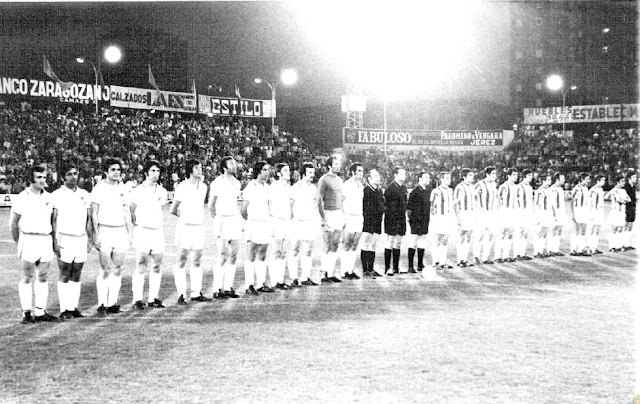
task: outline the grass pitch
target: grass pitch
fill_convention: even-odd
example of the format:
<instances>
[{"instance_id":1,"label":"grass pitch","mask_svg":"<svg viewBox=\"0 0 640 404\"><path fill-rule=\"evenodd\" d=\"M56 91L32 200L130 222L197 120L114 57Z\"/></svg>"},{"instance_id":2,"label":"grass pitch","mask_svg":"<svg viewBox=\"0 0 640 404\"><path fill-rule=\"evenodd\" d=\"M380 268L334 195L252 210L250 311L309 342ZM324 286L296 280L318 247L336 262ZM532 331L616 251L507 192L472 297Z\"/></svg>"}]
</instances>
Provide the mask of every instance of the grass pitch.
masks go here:
<instances>
[{"instance_id":1,"label":"grass pitch","mask_svg":"<svg viewBox=\"0 0 640 404\"><path fill-rule=\"evenodd\" d=\"M21 325L17 286L21 271L7 225L0 230L0 322L0 403L59 403L127 402L148 403L274 402L391 403L631 403L640 390L636 387L637 351L634 321L640 307L636 282L638 258L637 252L606 253L593 258L564 257L445 271L447 282L427 283L409 274L386 279L353 281L228 300L177 306L171 268L176 264L176 248L172 245L175 218L166 214L167 249L161 293L167 309L131 310L131 272L134 266L132 249L127 255L120 299L124 314L97 317L95 280L98 264L95 250L83 270L81 308L87 318L52 324ZM209 230L203 259L205 295L211 296L212 269L215 253ZM58 315L55 262L50 268L50 311ZM234 289L243 290L243 242ZM319 264L320 228L314 254L315 275ZM382 265L382 243L378 244L377 267ZM566 228L562 248L566 252L570 228ZM1 210L0 220L8 224L8 210ZM599 249L604 251L607 235L603 235ZM450 259L454 257L453 242L449 247Z\"/></svg>"}]
</instances>

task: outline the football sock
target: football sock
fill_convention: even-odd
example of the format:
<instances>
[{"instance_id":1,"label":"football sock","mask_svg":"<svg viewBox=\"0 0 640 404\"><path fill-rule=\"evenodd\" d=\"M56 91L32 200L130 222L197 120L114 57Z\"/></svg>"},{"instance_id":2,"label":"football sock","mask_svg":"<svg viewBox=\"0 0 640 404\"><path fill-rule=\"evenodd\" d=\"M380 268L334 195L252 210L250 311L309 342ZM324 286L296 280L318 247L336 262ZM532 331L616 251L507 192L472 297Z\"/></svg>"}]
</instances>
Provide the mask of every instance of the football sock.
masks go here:
<instances>
[{"instance_id":1,"label":"football sock","mask_svg":"<svg viewBox=\"0 0 640 404\"><path fill-rule=\"evenodd\" d=\"M69 291L71 296L69 301L68 302L70 310L74 310L78 308L79 304L80 295L81 289L81 282L77 282L71 281L68 284Z\"/></svg>"},{"instance_id":2,"label":"football sock","mask_svg":"<svg viewBox=\"0 0 640 404\"><path fill-rule=\"evenodd\" d=\"M200 296L202 287L203 276L203 272L201 267L192 266L190 269L190 284L191 298ZM186 291L186 284L185 289ZM214 290L217 291L217 289Z\"/></svg>"},{"instance_id":3,"label":"football sock","mask_svg":"<svg viewBox=\"0 0 640 404\"><path fill-rule=\"evenodd\" d=\"M365 273L369 272L369 256L368 251L364 250L361 250L360 255L362 267L363 269L363 273Z\"/></svg>"},{"instance_id":4,"label":"football sock","mask_svg":"<svg viewBox=\"0 0 640 404\"><path fill-rule=\"evenodd\" d=\"M328 272L330 277L335 275L335 270L338 253L336 252L329 252L328 255Z\"/></svg>"},{"instance_id":5,"label":"football sock","mask_svg":"<svg viewBox=\"0 0 640 404\"><path fill-rule=\"evenodd\" d=\"M145 273L139 273L137 270L132 273L132 285L133 301L135 302L143 300L143 294L145 279Z\"/></svg>"},{"instance_id":6,"label":"football sock","mask_svg":"<svg viewBox=\"0 0 640 404\"><path fill-rule=\"evenodd\" d=\"M312 257L305 254L300 257L301 271L301 279L304 280L310 279L311 277Z\"/></svg>"},{"instance_id":7,"label":"football sock","mask_svg":"<svg viewBox=\"0 0 640 404\"><path fill-rule=\"evenodd\" d=\"M298 256L296 256L290 255L287 260L287 266L290 280L292 281L296 279L298 279Z\"/></svg>"},{"instance_id":8,"label":"football sock","mask_svg":"<svg viewBox=\"0 0 640 404\"><path fill-rule=\"evenodd\" d=\"M234 264L227 263L225 266L225 272L223 290L228 291L230 291L233 287L233 283L234 283L237 266Z\"/></svg>"},{"instance_id":9,"label":"football sock","mask_svg":"<svg viewBox=\"0 0 640 404\"><path fill-rule=\"evenodd\" d=\"M59 302L60 310L61 313L68 310L68 301L70 296L69 295L68 289L67 287L68 283L64 283L58 280L57 285L57 289Z\"/></svg>"},{"instance_id":10,"label":"football sock","mask_svg":"<svg viewBox=\"0 0 640 404\"><path fill-rule=\"evenodd\" d=\"M408 248L408 268L414 268L414 259L416 251L416 249L414 248Z\"/></svg>"},{"instance_id":11,"label":"football sock","mask_svg":"<svg viewBox=\"0 0 640 404\"><path fill-rule=\"evenodd\" d=\"M255 262L245 261L244 265L245 283L245 289L249 289L250 286L253 285L254 278L255 274Z\"/></svg>"},{"instance_id":12,"label":"football sock","mask_svg":"<svg viewBox=\"0 0 640 404\"><path fill-rule=\"evenodd\" d=\"M157 299L159 295L159 290L161 285L162 271L156 272L152 270L149 274L149 287L148 302L153 302Z\"/></svg>"},{"instance_id":13,"label":"football sock","mask_svg":"<svg viewBox=\"0 0 640 404\"><path fill-rule=\"evenodd\" d=\"M440 248L440 264L444 265L447 261L448 245L446 244L442 244L444 245L440 245L439 250Z\"/></svg>"},{"instance_id":14,"label":"football sock","mask_svg":"<svg viewBox=\"0 0 640 404\"><path fill-rule=\"evenodd\" d=\"M40 282L36 280L34 283L34 297L35 297L34 301L36 310L35 311L35 315L43 315L45 309L46 311L48 296L48 282Z\"/></svg>"},{"instance_id":15,"label":"football sock","mask_svg":"<svg viewBox=\"0 0 640 404\"><path fill-rule=\"evenodd\" d=\"M122 277L113 274L109 274L111 275L107 278L108 290L107 303L109 307L117 304L120 290Z\"/></svg>"},{"instance_id":16,"label":"football sock","mask_svg":"<svg viewBox=\"0 0 640 404\"><path fill-rule=\"evenodd\" d=\"M327 276L328 277L329 276L328 263L328 253L326 252L322 252L321 255L321 272L323 273L321 277Z\"/></svg>"},{"instance_id":17,"label":"football sock","mask_svg":"<svg viewBox=\"0 0 640 404\"><path fill-rule=\"evenodd\" d=\"M491 248L492 241L490 240L483 240L482 245L482 261L485 261L489 259Z\"/></svg>"},{"instance_id":18,"label":"football sock","mask_svg":"<svg viewBox=\"0 0 640 404\"><path fill-rule=\"evenodd\" d=\"M265 261L255 261L254 264L255 271L256 277L256 283L258 287L262 287L266 281L266 277L267 265Z\"/></svg>"},{"instance_id":19,"label":"football sock","mask_svg":"<svg viewBox=\"0 0 640 404\"><path fill-rule=\"evenodd\" d=\"M271 286L275 286L275 284L279 282L279 278L277 265L276 260L271 260L267 263L268 267L268 272L270 280Z\"/></svg>"},{"instance_id":20,"label":"football sock","mask_svg":"<svg viewBox=\"0 0 640 404\"><path fill-rule=\"evenodd\" d=\"M417 250L418 268L420 268L424 267L424 257L425 249L423 248L418 248Z\"/></svg>"},{"instance_id":21,"label":"football sock","mask_svg":"<svg viewBox=\"0 0 640 404\"><path fill-rule=\"evenodd\" d=\"M216 264L213 269L213 289L214 293L216 293L224 287L225 269L223 265L224 264Z\"/></svg>"},{"instance_id":22,"label":"football sock","mask_svg":"<svg viewBox=\"0 0 640 404\"><path fill-rule=\"evenodd\" d=\"M98 301L98 306L103 306L101 305L107 306L107 300L109 289L107 278L104 278L102 274L98 274L96 281L96 286Z\"/></svg>"},{"instance_id":23,"label":"football sock","mask_svg":"<svg viewBox=\"0 0 640 404\"><path fill-rule=\"evenodd\" d=\"M173 271L174 275L174 280L178 296L182 295L182 296L186 298L186 289L187 291L186 282L186 272L185 268L181 268L178 266L176 266ZM191 271L191 275L193 278L193 268Z\"/></svg>"},{"instance_id":24,"label":"football sock","mask_svg":"<svg viewBox=\"0 0 640 404\"><path fill-rule=\"evenodd\" d=\"M384 252L385 266L385 271L389 270L391 264L391 260L392 250L390 249L386 249L386 247Z\"/></svg>"},{"instance_id":25,"label":"football sock","mask_svg":"<svg viewBox=\"0 0 640 404\"><path fill-rule=\"evenodd\" d=\"M401 252L399 248L397 249L394 248L392 251L393 265L393 269L394 271L399 270L399 266L400 252Z\"/></svg>"},{"instance_id":26,"label":"football sock","mask_svg":"<svg viewBox=\"0 0 640 404\"><path fill-rule=\"evenodd\" d=\"M18 292L22 311L32 310L33 291L33 287L32 283L25 283L21 281L18 284Z\"/></svg>"},{"instance_id":27,"label":"football sock","mask_svg":"<svg viewBox=\"0 0 640 404\"><path fill-rule=\"evenodd\" d=\"M439 254L439 249L438 245L434 242L431 249L432 260L432 264L434 267L438 264L440 264L439 259L440 259Z\"/></svg>"}]
</instances>

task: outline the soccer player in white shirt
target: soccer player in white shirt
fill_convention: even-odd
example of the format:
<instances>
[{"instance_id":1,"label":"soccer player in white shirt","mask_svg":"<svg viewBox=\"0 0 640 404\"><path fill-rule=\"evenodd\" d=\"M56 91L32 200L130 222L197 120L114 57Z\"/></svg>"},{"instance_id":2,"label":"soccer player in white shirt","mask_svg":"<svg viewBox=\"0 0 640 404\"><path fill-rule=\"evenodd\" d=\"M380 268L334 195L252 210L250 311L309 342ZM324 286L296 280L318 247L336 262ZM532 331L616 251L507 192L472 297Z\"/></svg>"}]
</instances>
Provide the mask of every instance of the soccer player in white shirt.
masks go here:
<instances>
[{"instance_id":1,"label":"soccer player in white shirt","mask_svg":"<svg viewBox=\"0 0 640 404\"><path fill-rule=\"evenodd\" d=\"M358 162L355 162L350 165L349 170L350 178L343 183L343 207L345 215L345 227L343 233L343 249L340 254L342 278L356 280L361 278L354 272L355 263L357 256L357 249L362 232L364 219L363 214L363 199L364 185L363 183L364 171L362 164Z\"/></svg>"},{"instance_id":2,"label":"soccer player in white shirt","mask_svg":"<svg viewBox=\"0 0 640 404\"><path fill-rule=\"evenodd\" d=\"M518 172L514 168L510 168L505 171L508 179L498 188L499 214L502 230L501 239L496 241L495 256L497 257L496 262L500 263L507 262L515 262L514 258L509 257L509 253L512 243L515 225L517 221L517 187L516 183L518 176Z\"/></svg>"},{"instance_id":3,"label":"soccer player in white shirt","mask_svg":"<svg viewBox=\"0 0 640 404\"><path fill-rule=\"evenodd\" d=\"M457 247L457 257L458 267L474 266L467 261L470 248L471 239L475 222L475 189L474 184L475 173L468 168L463 168L461 171L462 182L457 185L454 191L454 210L456 214L459 234L459 241Z\"/></svg>"},{"instance_id":4,"label":"soccer player in white shirt","mask_svg":"<svg viewBox=\"0 0 640 404\"><path fill-rule=\"evenodd\" d=\"M149 275L149 289L147 306L154 308L164 308L162 301L158 298L162 275L161 268L165 246L162 210L167 201L167 192L158 182L160 175L160 162L151 159L144 164L144 170L145 180L131 191L130 200L131 219L134 226L134 243L136 250L136 268L132 276L133 308L143 310L145 306L142 300L143 296L146 269L150 258L153 264Z\"/></svg>"},{"instance_id":5,"label":"soccer player in white shirt","mask_svg":"<svg viewBox=\"0 0 640 404\"><path fill-rule=\"evenodd\" d=\"M237 255L242 231L242 217L238 208L238 202L241 186L240 181L236 178L237 172L237 164L234 158L229 155L221 159L219 167L222 174L213 180L210 187L209 207L213 220L213 231L217 246L218 256L213 273L214 277L213 284L214 293L213 297L219 299L240 297L232 290L235 276Z\"/></svg>"},{"instance_id":6,"label":"soccer player in white shirt","mask_svg":"<svg viewBox=\"0 0 640 404\"><path fill-rule=\"evenodd\" d=\"M170 213L178 217L176 228L176 241L178 245L179 257L178 263L174 270L174 278L178 296L178 305L187 305L186 295L187 291L186 268L189 252L192 253L190 272L190 301L195 302L207 302L212 300L202 295L202 284L203 274L201 266L202 253L204 246L205 233L204 226L204 206L207 193L207 186L204 182L202 164L197 160L191 159L186 162L185 171L188 177L177 186L171 208Z\"/></svg>"},{"instance_id":7,"label":"soccer player in white shirt","mask_svg":"<svg viewBox=\"0 0 640 404\"><path fill-rule=\"evenodd\" d=\"M537 235L534 241L534 258L542 258L550 256L550 254L545 254L545 244L548 252L550 242L548 238L549 229L554 225L554 218L551 197L552 195L549 189L551 185L551 175L547 174L543 174L539 176L542 182L541 186L536 190L534 195L535 201L535 206L536 218L538 226L538 230Z\"/></svg>"},{"instance_id":8,"label":"soccer player in white shirt","mask_svg":"<svg viewBox=\"0 0 640 404\"><path fill-rule=\"evenodd\" d=\"M434 236L434 240L432 244L432 257L433 269L443 269L452 268L446 262L449 237L456 227L456 219L453 204L453 191L450 187L451 181L451 172L441 172L437 175L441 184L431 192L430 201L431 199L431 214L429 229ZM426 267L423 271L423 278L431 280L435 280L434 271L429 271Z\"/></svg>"},{"instance_id":9,"label":"soccer player in white shirt","mask_svg":"<svg viewBox=\"0 0 640 404\"><path fill-rule=\"evenodd\" d=\"M600 231L601 227L604 223L604 201L609 193L605 193L603 189L607 178L603 175L597 175L595 178L595 184L590 188L589 193L590 204L589 205L589 223L590 227L588 240L587 244L592 254L602 254L602 251L598 250L597 248L600 236Z\"/></svg>"},{"instance_id":10,"label":"soccer player in white shirt","mask_svg":"<svg viewBox=\"0 0 640 404\"><path fill-rule=\"evenodd\" d=\"M530 228L535 224L534 211L534 194L532 186L530 185L533 178L532 170L526 169L522 171L522 177L518 186L516 198L517 198L518 211L516 224L520 227L516 238L514 241L514 252L517 260L531 260L532 258L526 255L527 242Z\"/></svg>"},{"instance_id":11,"label":"soccer player in white shirt","mask_svg":"<svg viewBox=\"0 0 640 404\"><path fill-rule=\"evenodd\" d=\"M586 249L586 229L589 218L589 191L588 187L590 183L590 176L586 173L580 173L579 178L579 183L573 188L571 205L572 211L572 217L575 229L575 233L570 236L571 251L570 256L588 256L592 255Z\"/></svg>"},{"instance_id":12,"label":"soccer player in white shirt","mask_svg":"<svg viewBox=\"0 0 640 404\"><path fill-rule=\"evenodd\" d=\"M623 175L617 175L615 179L616 186L610 191L611 205L611 210L608 219L609 223L612 227L612 233L610 234L609 241L610 252L617 252L622 251L622 247L624 247L623 232L626 224L625 220L626 204L631 202L631 200L624 188L626 181Z\"/></svg>"},{"instance_id":13,"label":"soccer player in white shirt","mask_svg":"<svg viewBox=\"0 0 640 404\"><path fill-rule=\"evenodd\" d=\"M22 278L18 285L18 293L23 313L22 322L24 324L40 321L58 321L57 317L46 312L48 297L48 289L47 274L50 262L53 258L52 232L51 219L53 205L50 194L44 190L47 186L45 169L41 166L32 166L30 170L30 185L17 196L12 205L10 223L12 237L18 248L18 255L22 262L23 274ZM31 294L35 294L35 318L32 314L33 299ZM35 274L36 280L31 285Z\"/></svg>"},{"instance_id":14,"label":"soccer player in white shirt","mask_svg":"<svg viewBox=\"0 0 640 404\"><path fill-rule=\"evenodd\" d=\"M245 188L243 192L242 217L246 220L245 236L247 241L247 260L244 264L246 295L258 295L258 291L269 293L275 292L273 288L269 287L266 281L267 266L266 259L267 250L273 234L269 212L268 187L267 182L271 174L271 166L265 161L259 161L254 164L253 171L253 179ZM275 283L275 271L271 271L271 281ZM259 285L257 291L254 285Z\"/></svg>"},{"instance_id":15,"label":"soccer player in white shirt","mask_svg":"<svg viewBox=\"0 0 640 404\"><path fill-rule=\"evenodd\" d=\"M290 167L285 163L278 163L275 167L276 180L272 182L268 189L269 201L269 210L273 232L272 258L269 264L269 273L275 288L286 290L292 288L284 282L287 251L290 248L290 243L286 242L288 238L291 224L291 200L290 196L291 188L291 176ZM292 281L297 274L297 265L296 268L289 268L289 273Z\"/></svg>"},{"instance_id":16,"label":"soccer player in white shirt","mask_svg":"<svg viewBox=\"0 0 640 404\"><path fill-rule=\"evenodd\" d=\"M477 182L475 186L476 204L476 222L477 226L474 232L475 238L474 242L473 253L476 264L493 264L494 262L489 259L490 253L495 231L495 226L497 219L496 215L497 201L497 192L496 185L497 171L495 166L489 166L484 169L485 178Z\"/></svg>"},{"instance_id":17,"label":"soccer player in white shirt","mask_svg":"<svg viewBox=\"0 0 640 404\"><path fill-rule=\"evenodd\" d=\"M552 229L552 234L551 238L548 242L548 249L551 256L564 256L564 254L559 252L560 239L561 239L563 227L566 220L566 215L564 193L563 187L565 182L565 175L558 173L556 173L553 177L554 184L548 189L551 193L551 199L554 217L554 223Z\"/></svg>"},{"instance_id":18,"label":"soccer player in white shirt","mask_svg":"<svg viewBox=\"0 0 640 404\"><path fill-rule=\"evenodd\" d=\"M342 164L340 157L336 155L328 157L326 164L328 172L319 179L318 184L318 210L320 215L323 231L324 248L321 254L321 270L324 276L321 280L322 283L331 282L338 283L343 282L335 275L335 265L337 258L337 254L338 247L345 222L343 207L342 187L343 182L339 175Z\"/></svg>"},{"instance_id":19,"label":"soccer player in white shirt","mask_svg":"<svg viewBox=\"0 0 640 404\"><path fill-rule=\"evenodd\" d=\"M293 246L291 254L288 261L289 271L293 269L297 270L299 256L300 262L301 274L299 283L297 274L291 275L292 279L292 285L299 284L309 286L317 286L317 284L311 280L312 258L311 254L315 237L314 229L317 225L315 210L317 189L312 183L315 176L315 167L310 162L304 162L300 169L301 179L292 186L290 197L291 199L291 209L293 214L291 239Z\"/></svg>"},{"instance_id":20,"label":"soccer player in white shirt","mask_svg":"<svg viewBox=\"0 0 640 404\"><path fill-rule=\"evenodd\" d=\"M125 252L129 249L132 239L131 222L126 189L120 180L121 176L122 164L117 158L105 158L102 164L107 177L93 188L91 195L92 222L94 229L94 246L99 252L100 269L96 281L98 300L98 313L102 315L108 313L113 314L121 312L120 307L117 302L121 285L121 275Z\"/></svg>"},{"instance_id":21,"label":"soccer player in white shirt","mask_svg":"<svg viewBox=\"0 0 640 404\"><path fill-rule=\"evenodd\" d=\"M53 207L53 218L52 222L54 237L53 249L58 258L58 265L60 273L57 287L61 311L60 318L66 320L84 316L78 309L81 286L81 272L91 246L90 241L92 235L90 195L87 191L78 187L78 171L77 166L69 164L61 171L64 175L64 185L52 193Z\"/></svg>"}]
</instances>

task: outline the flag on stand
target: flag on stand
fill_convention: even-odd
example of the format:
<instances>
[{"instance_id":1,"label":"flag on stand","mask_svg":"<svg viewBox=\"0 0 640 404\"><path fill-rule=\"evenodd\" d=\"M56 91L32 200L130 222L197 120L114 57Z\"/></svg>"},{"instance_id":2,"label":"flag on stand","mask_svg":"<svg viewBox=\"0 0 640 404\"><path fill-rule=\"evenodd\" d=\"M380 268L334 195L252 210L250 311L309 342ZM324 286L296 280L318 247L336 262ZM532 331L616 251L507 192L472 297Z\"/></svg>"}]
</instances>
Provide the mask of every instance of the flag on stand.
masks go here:
<instances>
[{"instance_id":1,"label":"flag on stand","mask_svg":"<svg viewBox=\"0 0 640 404\"><path fill-rule=\"evenodd\" d=\"M235 94L238 99L241 99L240 89L238 84L235 84Z\"/></svg>"},{"instance_id":2,"label":"flag on stand","mask_svg":"<svg viewBox=\"0 0 640 404\"><path fill-rule=\"evenodd\" d=\"M59 84L61 88L62 91L66 91L70 89L74 83L72 82L64 82L58 78L54 72L53 71L49 62L44 54L43 55L43 70L45 74L55 82Z\"/></svg>"},{"instance_id":3,"label":"flag on stand","mask_svg":"<svg viewBox=\"0 0 640 404\"><path fill-rule=\"evenodd\" d=\"M161 91L157 85L151 69L151 65L150 64L148 65L149 69L149 76L148 80L151 86L156 89L158 99L160 96L160 91Z\"/></svg>"},{"instance_id":4,"label":"flag on stand","mask_svg":"<svg viewBox=\"0 0 640 404\"><path fill-rule=\"evenodd\" d=\"M197 93L196 87L196 84L195 79L193 79L192 86L192 93L193 93L195 97Z\"/></svg>"}]
</instances>

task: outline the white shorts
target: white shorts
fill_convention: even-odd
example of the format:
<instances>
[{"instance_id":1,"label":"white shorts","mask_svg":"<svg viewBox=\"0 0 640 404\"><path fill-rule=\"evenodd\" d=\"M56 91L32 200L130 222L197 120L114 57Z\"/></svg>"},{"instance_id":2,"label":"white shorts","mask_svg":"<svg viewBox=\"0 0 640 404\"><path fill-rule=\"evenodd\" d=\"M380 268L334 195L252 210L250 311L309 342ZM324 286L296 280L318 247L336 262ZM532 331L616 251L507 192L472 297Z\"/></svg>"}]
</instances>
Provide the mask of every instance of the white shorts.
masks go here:
<instances>
[{"instance_id":1,"label":"white shorts","mask_svg":"<svg viewBox=\"0 0 640 404\"><path fill-rule=\"evenodd\" d=\"M152 229L139 226L134 227L134 245L137 252L152 254L163 254L165 249L164 230L163 228L156 229Z\"/></svg>"},{"instance_id":2,"label":"white shorts","mask_svg":"<svg viewBox=\"0 0 640 404\"><path fill-rule=\"evenodd\" d=\"M592 226L602 226L604 223L604 213L603 211L599 211L591 216L589 220L589 224Z\"/></svg>"},{"instance_id":3,"label":"white shorts","mask_svg":"<svg viewBox=\"0 0 640 404\"><path fill-rule=\"evenodd\" d=\"M459 223L458 229L465 231L473 231L476 226L476 222L474 212L469 210L460 210L459 213Z\"/></svg>"},{"instance_id":4,"label":"white shorts","mask_svg":"<svg viewBox=\"0 0 640 404\"><path fill-rule=\"evenodd\" d=\"M343 231L345 223L345 219L344 214L342 210L328 210L324 212L325 214L325 221L326 225L323 231Z\"/></svg>"},{"instance_id":5,"label":"white shorts","mask_svg":"<svg viewBox=\"0 0 640 404\"><path fill-rule=\"evenodd\" d=\"M53 259L54 255L52 243L53 243L51 235L31 234L20 233L18 244L18 257L30 263L43 262L49 262Z\"/></svg>"},{"instance_id":6,"label":"white shorts","mask_svg":"<svg viewBox=\"0 0 640 404\"><path fill-rule=\"evenodd\" d=\"M116 227L99 225L100 243L101 241L100 251L107 252L125 252L130 248L129 237L125 226Z\"/></svg>"},{"instance_id":7,"label":"white shorts","mask_svg":"<svg viewBox=\"0 0 640 404\"><path fill-rule=\"evenodd\" d=\"M475 212L476 230L481 232L488 229L492 233L496 233L498 226L498 222L497 218L496 213L492 211L490 212L480 210Z\"/></svg>"},{"instance_id":8,"label":"white shorts","mask_svg":"<svg viewBox=\"0 0 640 404\"><path fill-rule=\"evenodd\" d=\"M499 222L499 227L503 229L514 229L520 227L517 212L512 209L504 209L498 213L497 218Z\"/></svg>"},{"instance_id":9,"label":"white shorts","mask_svg":"<svg viewBox=\"0 0 640 404\"><path fill-rule=\"evenodd\" d=\"M362 215L346 215L345 222L344 231L350 233L362 233L363 230L364 218Z\"/></svg>"},{"instance_id":10,"label":"white shorts","mask_svg":"<svg viewBox=\"0 0 640 404\"><path fill-rule=\"evenodd\" d=\"M287 219L277 218L272 218L271 224L273 231L273 239L286 239L290 238L291 226L291 220Z\"/></svg>"},{"instance_id":11,"label":"white shorts","mask_svg":"<svg viewBox=\"0 0 640 404\"><path fill-rule=\"evenodd\" d=\"M609 214L608 221L609 224L616 227L625 226L626 222L626 220L625 211L623 211L611 210Z\"/></svg>"},{"instance_id":12,"label":"white shorts","mask_svg":"<svg viewBox=\"0 0 640 404\"><path fill-rule=\"evenodd\" d=\"M538 212L537 215L537 224L542 227L546 227L547 228L552 227L555 225L555 221L553 215L554 214L550 211L546 212Z\"/></svg>"},{"instance_id":13,"label":"white shorts","mask_svg":"<svg viewBox=\"0 0 640 404\"><path fill-rule=\"evenodd\" d=\"M293 240L312 241L316 239L318 221L306 220L293 220L291 227L291 232L290 239Z\"/></svg>"},{"instance_id":14,"label":"white shorts","mask_svg":"<svg viewBox=\"0 0 640 404\"><path fill-rule=\"evenodd\" d=\"M446 235L454 233L457 227L456 217L452 214L450 215L435 215L431 216L429 224L429 231L431 234L442 235Z\"/></svg>"},{"instance_id":15,"label":"white shorts","mask_svg":"<svg viewBox=\"0 0 640 404\"><path fill-rule=\"evenodd\" d=\"M566 223L567 218L565 214L563 213L561 213L556 216L554 216L553 222L554 220L553 226L564 226Z\"/></svg>"},{"instance_id":16,"label":"white shorts","mask_svg":"<svg viewBox=\"0 0 640 404\"><path fill-rule=\"evenodd\" d=\"M86 261L88 254L87 250L88 238L86 234L80 236L57 233L56 240L60 248L60 261L67 263L83 263Z\"/></svg>"},{"instance_id":17,"label":"white shorts","mask_svg":"<svg viewBox=\"0 0 640 404\"><path fill-rule=\"evenodd\" d=\"M574 219L576 223L583 224L588 223L589 219L589 210L584 208L574 208L574 214L573 219Z\"/></svg>"},{"instance_id":18,"label":"white shorts","mask_svg":"<svg viewBox=\"0 0 640 404\"><path fill-rule=\"evenodd\" d=\"M536 225L536 218L533 210L522 210L516 210L516 227L526 229L534 228Z\"/></svg>"},{"instance_id":19,"label":"white shorts","mask_svg":"<svg viewBox=\"0 0 640 404\"><path fill-rule=\"evenodd\" d=\"M242 235L242 217L239 215L229 216L225 216L215 215L213 222L213 233L215 238L221 238L225 240L240 240Z\"/></svg>"},{"instance_id":20,"label":"white shorts","mask_svg":"<svg viewBox=\"0 0 640 404\"><path fill-rule=\"evenodd\" d=\"M204 225L195 225L180 223L176 224L176 231L175 240L179 249L192 250L201 250L204 248L205 234Z\"/></svg>"},{"instance_id":21,"label":"white shorts","mask_svg":"<svg viewBox=\"0 0 640 404\"><path fill-rule=\"evenodd\" d=\"M258 244L268 244L271 242L273 235L273 229L270 221L247 220L246 225L245 232L245 236L246 240Z\"/></svg>"}]
</instances>

